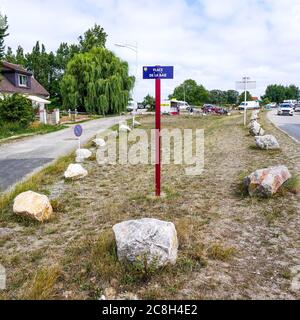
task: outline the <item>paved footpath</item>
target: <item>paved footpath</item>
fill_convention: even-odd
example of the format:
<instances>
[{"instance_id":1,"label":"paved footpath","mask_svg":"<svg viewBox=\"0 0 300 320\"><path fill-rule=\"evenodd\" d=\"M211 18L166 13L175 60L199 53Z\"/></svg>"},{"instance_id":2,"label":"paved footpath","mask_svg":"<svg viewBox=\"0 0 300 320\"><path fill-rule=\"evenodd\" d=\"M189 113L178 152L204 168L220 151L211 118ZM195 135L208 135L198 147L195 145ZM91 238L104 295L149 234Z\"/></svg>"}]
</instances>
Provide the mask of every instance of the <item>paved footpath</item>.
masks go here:
<instances>
[{"instance_id":1,"label":"paved footpath","mask_svg":"<svg viewBox=\"0 0 300 320\"><path fill-rule=\"evenodd\" d=\"M7 189L17 182L21 181L25 176L34 172L54 160L75 150L78 146L78 141L73 132L74 128L74 124L68 128L52 133L30 137L0 145L0 191L3 191ZM82 123L83 131L81 139L82 145L86 143L98 133L104 131L121 120L127 118L124 116L120 116L116 117L103 118Z\"/></svg>"},{"instance_id":2,"label":"paved footpath","mask_svg":"<svg viewBox=\"0 0 300 320\"><path fill-rule=\"evenodd\" d=\"M292 137L299 142L300 142L300 112L295 112L294 116L278 116L277 114L277 110L273 110L268 112L268 118L278 127L284 131Z\"/></svg>"}]
</instances>

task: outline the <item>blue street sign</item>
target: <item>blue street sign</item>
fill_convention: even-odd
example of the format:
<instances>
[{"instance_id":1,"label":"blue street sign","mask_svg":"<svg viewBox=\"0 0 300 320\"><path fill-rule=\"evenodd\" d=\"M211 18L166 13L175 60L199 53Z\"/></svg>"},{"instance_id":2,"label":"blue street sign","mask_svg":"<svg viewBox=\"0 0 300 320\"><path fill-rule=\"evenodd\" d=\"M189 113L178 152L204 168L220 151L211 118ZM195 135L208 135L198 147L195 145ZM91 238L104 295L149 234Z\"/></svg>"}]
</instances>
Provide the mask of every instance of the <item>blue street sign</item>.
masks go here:
<instances>
[{"instance_id":1,"label":"blue street sign","mask_svg":"<svg viewBox=\"0 0 300 320\"><path fill-rule=\"evenodd\" d=\"M80 137L82 134L83 130L81 125L76 125L74 128L74 133L76 137Z\"/></svg>"},{"instance_id":2,"label":"blue street sign","mask_svg":"<svg viewBox=\"0 0 300 320\"><path fill-rule=\"evenodd\" d=\"M174 71L174 67L172 66L144 66L143 69L143 79L173 79Z\"/></svg>"}]
</instances>

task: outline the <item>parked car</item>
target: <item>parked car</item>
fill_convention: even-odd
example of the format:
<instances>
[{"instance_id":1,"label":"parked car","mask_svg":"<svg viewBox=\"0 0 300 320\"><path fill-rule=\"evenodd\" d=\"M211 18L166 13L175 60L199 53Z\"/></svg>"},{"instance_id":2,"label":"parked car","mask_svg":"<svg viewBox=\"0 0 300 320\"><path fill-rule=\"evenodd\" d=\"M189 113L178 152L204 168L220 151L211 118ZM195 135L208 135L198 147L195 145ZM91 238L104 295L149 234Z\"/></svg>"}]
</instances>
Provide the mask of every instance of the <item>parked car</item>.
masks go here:
<instances>
[{"instance_id":1,"label":"parked car","mask_svg":"<svg viewBox=\"0 0 300 320\"><path fill-rule=\"evenodd\" d=\"M273 102L274 103L270 103L265 106L266 110L267 109L277 108L278 107L277 103Z\"/></svg>"},{"instance_id":2,"label":"parked car","mask_svg":"<svg viewBox=\"0 0 300 320\"><path fill-rule=\"evenodd\" d=\"M203 113L211 113L223 115L223 114L227 114L229 112L225 109L217 106L206 104L208 105L204 105L202 109L203 111Z\"/></svg>"},{"instance_id":3,"label":"parked car","mask_svg":"<svg viewBox=\"0 0 300 320\"><path fill-rule=\"evenodd\" d=\"M212 112L212 111L215 107L214 105L210 104L204 104L202 108L203 113L208 113Z\"/></svg>"},{"instance_id":4,"label":"parked car","mask_svg":"<svg viewBox=\"0 0 300 320\"><path fill-rule=\"evenodd\" d=\"M300 103L298 103L294 105L294 111L296 112L300 112Z\"/></svg>"},{"instance_id":5,"label":"parked car","mask_svg":"<svg viewBox=\"0 0 300 320\"><path fill-rule=\"evenodd\" d=\"M294 111L293 106L291 103L283 103L279 105L277 112L278 115L287 115L292 116L294 115Z\"/></svg>"}]
</instances>

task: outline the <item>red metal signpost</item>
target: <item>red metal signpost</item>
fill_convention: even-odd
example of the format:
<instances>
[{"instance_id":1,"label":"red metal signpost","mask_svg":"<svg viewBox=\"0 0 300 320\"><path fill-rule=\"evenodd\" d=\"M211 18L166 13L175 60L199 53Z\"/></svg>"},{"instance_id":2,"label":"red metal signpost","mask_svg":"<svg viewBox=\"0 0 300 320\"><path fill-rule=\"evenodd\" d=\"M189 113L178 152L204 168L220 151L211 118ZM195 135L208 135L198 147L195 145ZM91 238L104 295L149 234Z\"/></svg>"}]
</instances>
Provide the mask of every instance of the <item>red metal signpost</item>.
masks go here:
<instances>
[{"instance_id":1,"label":"red metal signpost","mask_svg":"<svg viewBox=\"0 0 300 320\"><path fill-rule=\"evenodd\" d=\"M160 196L161 190L161 139L160 135L161 125L161 80L156 78L155 83L155 98L156 104L155 113L156 135L156 159L155 172L156 192L155 191L156 196Z\"/></svg>"},{"instance_id":2,"label":"red metal signpost","mask_svg":"<svg viewBox=\"0 0 300 320\"><path fill-rule=\"evenodd\" d=\"M161 194L161 139L160 135L161 129L161 79L173 79L174 68L171 66L164 67L160 66L155 66L153 67L143 67L143 79L155 79L155 102L155 129L156 127L155 136L155 143L156 141L155 150L156 155L155 160L155 185L156 189L154 194L159 197Z\"/></svg>"}]
</instances>

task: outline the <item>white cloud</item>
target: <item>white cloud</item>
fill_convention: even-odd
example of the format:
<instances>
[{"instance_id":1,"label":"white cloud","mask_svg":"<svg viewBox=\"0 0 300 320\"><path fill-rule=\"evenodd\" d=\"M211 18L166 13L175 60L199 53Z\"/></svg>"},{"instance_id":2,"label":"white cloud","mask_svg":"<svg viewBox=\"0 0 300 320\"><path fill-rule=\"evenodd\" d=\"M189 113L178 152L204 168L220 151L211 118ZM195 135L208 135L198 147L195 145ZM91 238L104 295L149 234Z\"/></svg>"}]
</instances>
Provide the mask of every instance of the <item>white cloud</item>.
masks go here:
<instances>
[{"instance_id":1,"label":"white cloud","mask_svg":"<svg viewBox=\"0 0 300 320\"><path fill-rule=\"evenodd\" d=\"M135 53L127 49L115 47L113 43L138 43L139 78L137 92L140 99L149 92L153 94L154 84L150 81L141 79L142 65L164 64L175 66L175 79L163 81L163 96L167 96L177 84L188 78L193 78L208 88L233 89L235 81L246 74L257 81L258 87L253 94L262 94L267 84L276 82L286 84L293 83L298 84L300 44L297 38L300 31L300 5L298 0L191 0L153 1L139 0L104 0L66 1L10 0L1 0L0 9L8 15L11 34L6 43L15 49L19 43L27 50L31 49L36 40L41 40L49 50L55 50L62 41L75 42L77 37L96 22L104 27L109 36L107 46L122 58L129 61L131 73L135 74Z\"/></svg>"}]
</instances>

